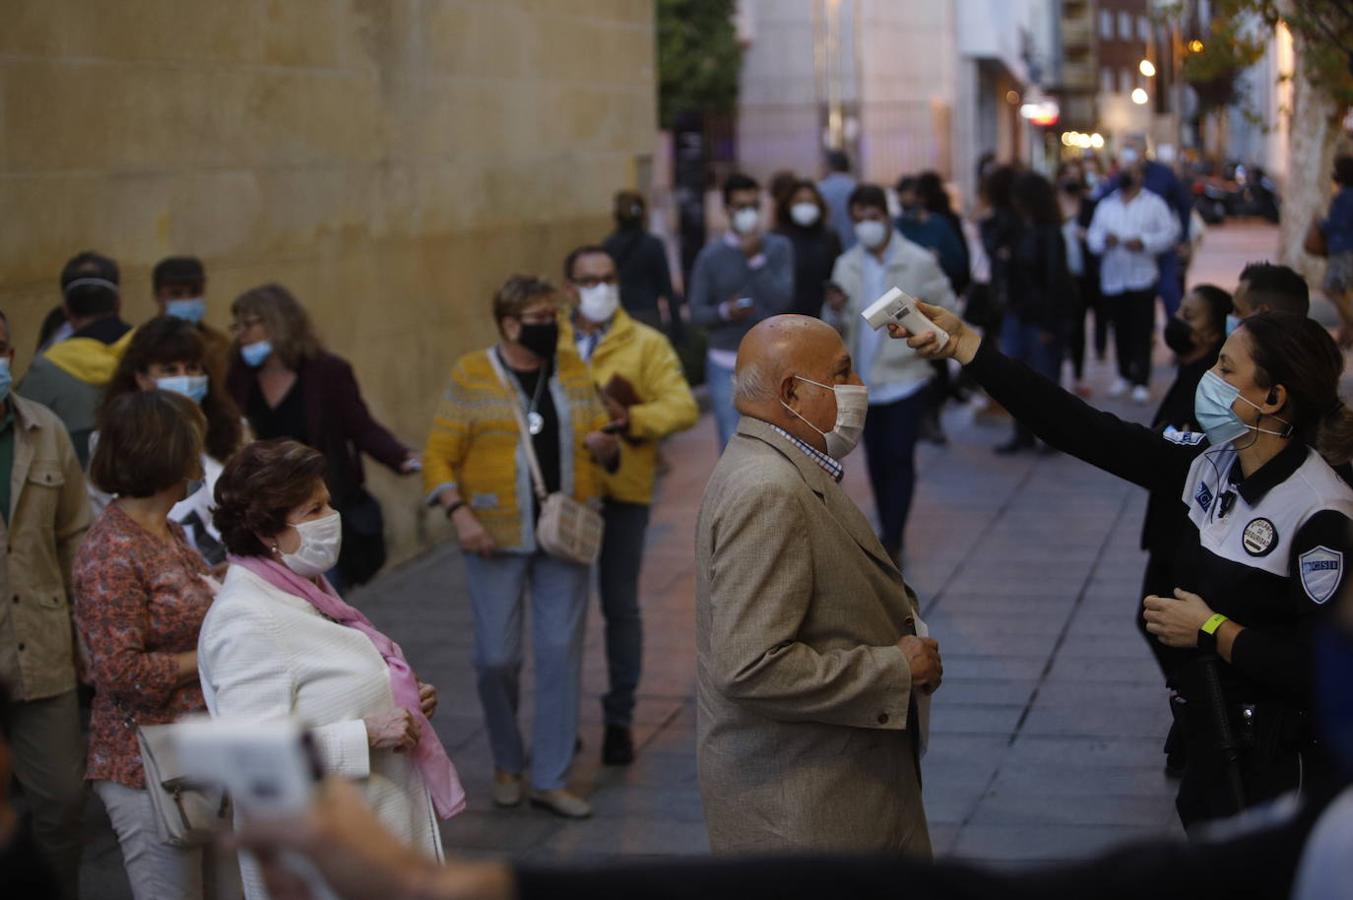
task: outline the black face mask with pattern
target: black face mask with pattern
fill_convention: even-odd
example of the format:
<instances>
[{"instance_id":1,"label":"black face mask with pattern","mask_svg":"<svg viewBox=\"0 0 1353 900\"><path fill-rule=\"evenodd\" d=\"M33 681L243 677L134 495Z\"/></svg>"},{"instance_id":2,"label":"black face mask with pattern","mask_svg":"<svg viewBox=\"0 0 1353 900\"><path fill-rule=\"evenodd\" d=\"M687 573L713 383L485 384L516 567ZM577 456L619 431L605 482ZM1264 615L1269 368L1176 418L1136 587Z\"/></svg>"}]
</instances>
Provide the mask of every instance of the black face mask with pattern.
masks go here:
<instances>
[{"instance_id":1,"label":"black face mask with pattern","mask_svg":"<svg viewBox=\"0 0 1353 900\"><path fill-rule=\"evenodd\" d=\"M1166 323L1163 330L1163 339L1168 348L1178 356L1184 356L1192 352L1196 347L1192 328L1188 323L1176 316L1172 316Z\"/></svg>"}]
</instances>

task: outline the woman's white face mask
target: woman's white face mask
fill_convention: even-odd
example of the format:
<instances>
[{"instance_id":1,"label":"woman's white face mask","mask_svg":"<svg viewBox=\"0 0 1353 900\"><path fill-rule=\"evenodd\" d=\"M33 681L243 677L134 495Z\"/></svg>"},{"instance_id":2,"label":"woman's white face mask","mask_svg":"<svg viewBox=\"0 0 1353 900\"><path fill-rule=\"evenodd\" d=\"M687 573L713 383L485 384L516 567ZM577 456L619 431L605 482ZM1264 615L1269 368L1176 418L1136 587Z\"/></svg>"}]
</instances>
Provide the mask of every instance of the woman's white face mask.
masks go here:
<instances>
[{"instance_id":1,"label":"woman's white face mask","mask_svg":"<svg viewBox=\"0 0 1353 900\"><path fill-rule=\"evenodd\" d=\"M337 562L341 551L342 539L341 513L336 511L325 517L291 525L300 537L300 544L294 553L279 552L280 561L298 575L305 578L314 578L332 569Z\"/></svg>"}]
</instances>

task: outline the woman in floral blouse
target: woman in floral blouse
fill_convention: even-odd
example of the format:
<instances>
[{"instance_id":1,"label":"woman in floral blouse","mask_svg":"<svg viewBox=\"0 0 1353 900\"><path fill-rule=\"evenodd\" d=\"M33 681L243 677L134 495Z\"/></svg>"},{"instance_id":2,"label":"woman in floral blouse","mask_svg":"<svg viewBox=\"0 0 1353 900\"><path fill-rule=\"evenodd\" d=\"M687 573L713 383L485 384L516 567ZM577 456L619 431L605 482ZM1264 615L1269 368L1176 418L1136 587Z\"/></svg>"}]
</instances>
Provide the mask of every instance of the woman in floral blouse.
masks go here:
<instances>
[{"instance_id":1,"label":"woman in floral blouse","mask_svg":"<svg viewBox=\"0 0 1353 900\"><path fill-rule=\"evenodd\" d=\"M215 594L202 558L186 542L181 527L168 519L170 510L200 485L205 419L191 400L164 390L126 394L107 406L100 424L100 438L89 472L96 487L117 497L89 531L75 561L75 621L88 647L95 690L86 774L106 807L120 844L134 897L164 900L218 896L213 871L230 878L235 867L211 864L201 848L179 848L160 842L139 752L135 727L170 723L185 713L206 712L198 680L196 646L200 627Z\"/></svg>"}]
</instances>

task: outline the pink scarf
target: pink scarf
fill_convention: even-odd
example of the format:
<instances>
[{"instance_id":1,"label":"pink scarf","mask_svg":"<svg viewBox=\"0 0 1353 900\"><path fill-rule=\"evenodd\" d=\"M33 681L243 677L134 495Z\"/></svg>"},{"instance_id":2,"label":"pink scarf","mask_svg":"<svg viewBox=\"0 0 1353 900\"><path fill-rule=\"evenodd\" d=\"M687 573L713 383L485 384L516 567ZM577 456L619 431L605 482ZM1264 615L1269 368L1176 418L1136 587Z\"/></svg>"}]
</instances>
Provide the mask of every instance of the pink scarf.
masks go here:
<instances>
[{"instance_id":1,"label":"pink scarf","mask_svg":"<svg viewBox=\"0 0 1353 900\"><path fill-rule=\"evenodd\" d=\"M370 639L388 666L392 690L396 703L414 716L420 727L420 739L411 754L429 791L438 816L446 820L463 811L466 804L465 794L456 769L427 718L422 713L417 680L399 645L376 629L366 616L342 600L325 579L322 589L309 579L302 578L283 565L268 558L231 556L228 562L243 567L276 588L307 600L317 611L341 625L357 629Z\"/></svg>"}]
</instances>

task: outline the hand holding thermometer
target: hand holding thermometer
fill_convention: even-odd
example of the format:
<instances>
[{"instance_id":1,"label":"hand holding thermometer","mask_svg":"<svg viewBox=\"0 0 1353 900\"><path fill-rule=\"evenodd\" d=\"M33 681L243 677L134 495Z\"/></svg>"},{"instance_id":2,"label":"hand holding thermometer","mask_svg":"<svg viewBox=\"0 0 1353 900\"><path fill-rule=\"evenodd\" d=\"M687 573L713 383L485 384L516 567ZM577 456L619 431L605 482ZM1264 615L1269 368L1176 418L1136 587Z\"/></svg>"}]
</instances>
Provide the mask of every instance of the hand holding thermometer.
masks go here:
<instances>
[{"instance_id":1,"label":"hand holding thermometer","mask_svg":"<svg viewBox=\"0 0 1353 900\"><path fill-rule=\"evenodd\" d=\"M929 332L935 334L937 341L934 347L943 348L951 336L920 312L916 305L917 301L899 288L893 287L865 310L861 315L875 331L879 330L891 324L897 324L904 328L913 336L919 336Z\"/></svg>"}]
</instances>

